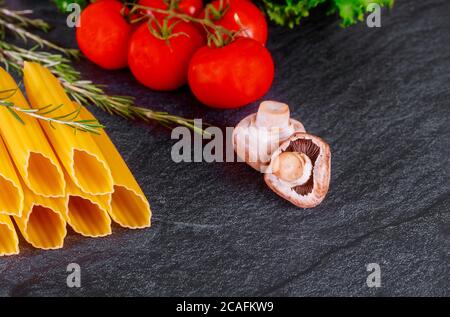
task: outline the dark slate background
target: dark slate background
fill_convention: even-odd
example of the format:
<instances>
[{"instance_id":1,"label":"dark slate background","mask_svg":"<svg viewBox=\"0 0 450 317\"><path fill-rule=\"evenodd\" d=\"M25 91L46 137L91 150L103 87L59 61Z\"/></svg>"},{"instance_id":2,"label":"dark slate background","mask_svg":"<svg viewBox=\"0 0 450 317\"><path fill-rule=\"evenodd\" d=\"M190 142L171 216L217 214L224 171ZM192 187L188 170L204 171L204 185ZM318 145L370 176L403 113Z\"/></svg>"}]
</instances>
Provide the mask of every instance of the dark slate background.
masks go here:
<instances>
[{"instance_id":1,"label":"dark slate background","mask_svg":"<svg viewBox=\"0 0 450 317\"><path fill-rule=\"evenodd\" d=\"M170 156L172 141L168 131L155 125L136 124L93 110L104 124L150 200L153 211L153 227L147 230L133 231L114 226L114 235L101 239L85 239L70 231L63 250L46 252L33 249L21 240L21 255L0 259L0 296L39 295L53 296L124 295L168 296L175 295L274 295L278 296L367 295L393 296L406 295L450 295L449 267L450 253L450 124L450 2L445 0L398 1L392 11L382 11L382 28L370 29L363 23L347 29L340 28L338 19L317 11L295 31L271 26L268 47L273 53L277 69L274 84L267 97L289 103L294 117L302 120L308 130L326 139L332 147L332 182L328 198L316 209L301 210L279 198L265 186L262 176L242 163L172 163ZM85 77L108 85L110 93L134 94L142 105L190 117L202 118L220 127L233 126L243 117L255 111L257 104L236 111L216 111L200 106L186 88L172 93L152 92L138 85L127 71L106 72L83 60L78 65ZM49 1L11 0L6 3L15 8L35 8L37 16L44 18L57 28L47 36L61 44L75 47L74 32L64 26L65 16L58 15ZM82 289L69 289L66 285L66 265L74 261L82 266ZM382 271L382 287L377 289L366 287L366 263L379 263Z\"/></svg>"}]
</instances>

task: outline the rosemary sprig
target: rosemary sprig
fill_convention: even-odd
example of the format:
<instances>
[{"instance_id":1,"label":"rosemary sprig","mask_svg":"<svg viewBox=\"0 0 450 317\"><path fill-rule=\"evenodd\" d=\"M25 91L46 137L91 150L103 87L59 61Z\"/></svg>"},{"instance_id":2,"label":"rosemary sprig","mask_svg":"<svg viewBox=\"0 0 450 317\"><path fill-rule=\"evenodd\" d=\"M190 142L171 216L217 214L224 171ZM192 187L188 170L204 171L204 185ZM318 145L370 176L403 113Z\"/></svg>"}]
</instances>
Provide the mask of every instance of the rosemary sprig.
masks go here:
<instances>
[{"instance_id":1,"label":"rosemary sprig","mask_svg":"<svg viewBox=\"0 0 450 317\"><path fill-rule=\"evenodd\" d=\"M38 62L49 69L61 82L69 96L75 101L85 106L94 105L111 114L118 115L128 119L139 119L147 122L155 121L165 126L182 125L200 134L206 132L195 125L193 120L135 105L134 98L129 96L109 95L104 91L104 87L87 80L83 80L81 74L74 67L69 58L79 56L78 50L63 48L28 31L24 28L32 27L44 31L48 30L48 26L44 21L37 19L31 19L26 16L33 11L13 11L0 7L0 63L4 64L7 70L11 69L21 73L25 61ZM31 40L38 45L30 49L26 49L9 43L4 40L6 29L26 41ZM43 48L49 48L62 53L65 55L39 50Z\"/></svg>"},{"instance_id":2,"label":"rosemary sprig","mask_svg":"<svg viewBox=\"0 0 450 317\"><path fill-rule=\"evenodd\" d=\"M49 105L38 108L23 108L16 105L12 102L6 100L12 97L17 92L17 88L15 89L11 89L0 91L0 94L8 94L8 95L0 97L0 107L5 107L20 123L25 124L19 113L44 121L48 122L52 128L56 128L54 124L64 125L73 128L75 132L79 131L84 132L88 132L96 134L99 134L99 130L105 128L96 120L84 120L78 119L81 111L81 106L69 113L58 116L49 116L64 105Z\"/></svg>"},{"instance_id":3,"label":"rosemary sprig","mask_svg":"<svg viewBox=\"0 0 450 317\"><path fill-rule=\"evenodd\" d=\"M21 26L26 28L31 27L47 32L51 28L44 20L40 19L29 18L28 15L31 15L34 11L30 10L15 11L4 8L0 8L0 14L3 20L7 20L12 23L17 23Z\"/></svg>"},{"instance_id":4,"label":"rosemary sprig","mask_svg":"<svg viewBox=\"0 0 450 317\"><path fill-rule=\"evenodd\" d=\"M49 52L43 51L38 51L36 47L32 48L28 50L8 43L6 41L0 40L0 62L4 64L4 65L8 71L12 69L20 73L22 72L22 68L25 61L30 61L42 63L41 64L46 67L52 67L62 73L69 75L71 70L66 67L71 61L59 54L53 54Z\"/></svg>"},{"instance_id":5,"label":"rosemary sprig","mask_svg":"<svg viewBox=\"0 0 450 317\"><path fill-rule=\"evenodd\" d=\"M60 52L66 55L77 59L80 55L79 51L75 49L69 49L61 47L35 34L28 31L22 27L16 24L9 22L2 17L2 12L0 12L0 26L5 28L17 35L26 43L29 39L38 45L38 46L42 48L46 47Z\"/></svg>"},{"instance_id":6,"label":"rosemary sprig","mask_svg":"<svg viewBox=\"0 0 450 317\"><path fill-rule=\"evenodd\" d=\"M63 78L61 78L62 83L68 93L72 98L72 99L81 104L89 104L91 103L102 109L110 114L118 115L127 119L139 119L146 122L155 121L164 126L169 128L174 125L184 126L200 134L208 134L203 130L194 124L194 119L188 119L161 111L155 111L151 109L135 105L133 97L127 96L109 95L105 93L102 86L94 84L90 81L84 80L69 81Z\"/></svg>"}]
</instances>

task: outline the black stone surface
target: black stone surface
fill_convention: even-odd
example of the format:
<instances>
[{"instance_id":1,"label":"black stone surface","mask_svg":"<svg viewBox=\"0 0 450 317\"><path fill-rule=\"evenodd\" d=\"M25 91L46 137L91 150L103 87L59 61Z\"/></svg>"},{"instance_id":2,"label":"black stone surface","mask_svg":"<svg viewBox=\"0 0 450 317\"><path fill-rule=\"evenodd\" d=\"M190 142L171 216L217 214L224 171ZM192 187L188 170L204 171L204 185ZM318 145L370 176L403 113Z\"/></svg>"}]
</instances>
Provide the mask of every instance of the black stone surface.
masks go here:
<instances>
[{"instance_id":1,"label":"black stone surface","mask_svg":"<svg viewBox=\"0 0 450 317\"><path fill-rule=\"evenodd\" d=\"M328 198L316 209L301 210L280 199L264 185L262 176L242 163L172 163L170 156L172 142L169 131L157 126L131 123L93 109L104 124L150 200L153 211L153 227L147 230L133 231L114 226L114 235L101 239L85 239L70 231L63 250L47 251L35 250L21 240L21 255L0 259L0 296L37 296L140 295L153 296L188 295L278 295L296 296L327 295L450 295L450 46L450 2L445 0L398 1L392 11L382 11L382 28L369 28L363 23L347 29L340 28L338 19L318 11L295 31L271 26L269 45L276 63L276 80L267 97L289 103L293 116L302 120L308 130L326 139L332 147L332 183ZM200 106L185 88L172 93L152 92L138 85L127 71L106 72L84 61L78 64L85 77L108 85L110 93L134 94L140 104L186 116L201 118L220 127L233 126L244 116L256 110L257 104L236 111L216 111ZM76 46L73 30L68 29L49 1L11 0L6 3L16 8L35 8L37 16L44 18L57 27L47 36L63 45ZM80 263L82 270L82 288L73 290L66 286L66 266L72 262ZM373 262L381 266L382 288L368 288L366 284L366 264Z\"/></svg>"}]
</instances>

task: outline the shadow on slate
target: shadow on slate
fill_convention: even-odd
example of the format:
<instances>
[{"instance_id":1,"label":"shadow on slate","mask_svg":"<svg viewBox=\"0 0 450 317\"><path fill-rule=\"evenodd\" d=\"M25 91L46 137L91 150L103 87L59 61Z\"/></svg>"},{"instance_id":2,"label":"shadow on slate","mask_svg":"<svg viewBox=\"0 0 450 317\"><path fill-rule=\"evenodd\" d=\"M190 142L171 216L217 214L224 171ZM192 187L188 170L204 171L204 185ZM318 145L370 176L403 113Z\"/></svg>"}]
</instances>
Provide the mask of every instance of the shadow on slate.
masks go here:
<instances>
[{"instance_id":1,"label":"shadow on slate","mask_svg":"<svg viewBox=\"0 0 450 317\"><path fill-rule=\"evenodd\" d=\"M332 150L332 183L328 198L318 207L311 210L301 210L280 199L265 186L262 176L241 163L173 163L169 157L173 142L168 131L155 125L134 124L92 109L104 124L150 200L153 211L153 228L135 232L114 226L114 235L103 239L84 239L70 231L63 250L47 252L33 249L22 240L20 256L0 259L0 295L57 295L68 296L109 295L192 296L215 295L284 295L288 296L337 295L449 295L450 227L450 87L450 2L443 0L398 2L392 11L382 10L382 28L369 29L364 23L345 29L340 28L338 19L318 12L295 31L272 26L268 45L276 62L276 80L267 97L288 103L295 118L302 120L307 130L322 137L330 143ZM198 104L185 87L173 93L152 92L138 85L127 71L106 72L84 60L77 65L86 78L108 85L110 93L135 95L139 104L189 117L200 117L220 127L231 126L256 109L257 103L241 110L225 111L210 110ZM65 27L65 18L48 2L10 0L6 3L17 9L35 8L36 16L44 18L56 27L47 37L65 45L75 47L74 32ZM73 290L66 286L66 266L72 262L80 263L82 270L82 288ZM382 288L367 288L366 263L379 263L382 271Z\"/></svg>"}]
</instances>

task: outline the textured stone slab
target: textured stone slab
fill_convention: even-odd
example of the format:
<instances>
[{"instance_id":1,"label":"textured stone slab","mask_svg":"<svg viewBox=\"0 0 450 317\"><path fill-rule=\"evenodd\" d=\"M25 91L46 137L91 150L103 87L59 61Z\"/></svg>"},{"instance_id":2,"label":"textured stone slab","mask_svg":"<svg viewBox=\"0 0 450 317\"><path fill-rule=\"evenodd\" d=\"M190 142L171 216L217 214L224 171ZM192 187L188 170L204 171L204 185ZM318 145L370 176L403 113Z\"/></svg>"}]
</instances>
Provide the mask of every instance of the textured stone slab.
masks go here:
<instances>
[{"instance_id":1,"label":"textured stone slab","mask_svg":"<svg viewBox=\"0 0 450 317\"><path fill-rule=\"evenodd\" d=\"M308 131L321 136L329 142L333 151L331 192L322 205L312 210L301 210L280 199L266 187L261 175L241 163L173 163L169 157L173 142L168 131L156 126L130 123L95 110L130 166L151 202L154 215L152 229L140 231L125 230L115 226L113 235L103 239L85 239L70 232L63 250L45 252L33 249L22 242L20 256L0 259L0 295L152 295L289 295L450 295L449 267L450 211L450 3L444 0L398 1L392 12L383 11L381 29L369 29L364 23L342 30L337 19L317 12L296 31L272 27L268 46L273 53L277 67L274 85L267 97L290 103L293 117L301 119ZM134 94L140 104L190 117L200 117L222 127L236 124L242 117L256 110L257 104L235 111L215 111L200 106L185 88L173 93L156 93L139 86L127 71L106 72L84 61L78 65L87 78L109 85L109 92ZM58 26L48 36L63 44L75 46L73 32L64 27L64 20L47 1L6 1L17 8L36 8L37 15ZM66 265L71 262L79 263L82 269L82 289L69 289L66 285ZM366 286L366 263L379 263L382 271L382 288L370 289Z\"/></svg>"}]
</instances>

